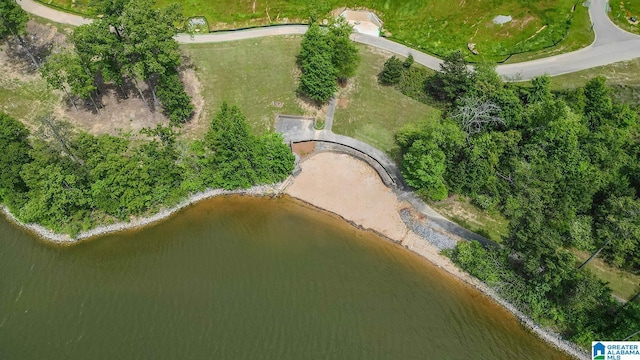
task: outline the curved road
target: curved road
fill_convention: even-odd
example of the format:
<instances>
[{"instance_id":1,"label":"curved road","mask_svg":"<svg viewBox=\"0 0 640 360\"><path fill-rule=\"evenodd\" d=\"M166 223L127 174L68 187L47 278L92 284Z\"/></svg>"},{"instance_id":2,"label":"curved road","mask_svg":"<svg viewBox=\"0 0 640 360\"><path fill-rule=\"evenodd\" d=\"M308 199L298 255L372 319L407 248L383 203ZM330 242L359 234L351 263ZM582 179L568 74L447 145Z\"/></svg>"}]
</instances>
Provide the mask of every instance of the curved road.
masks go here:
<instances>
[{"instance_id":1,"label":"curved road","mask_svg":"<svg viewBox=\"0 0 640 360\"><path fill-rule=\"evenodd\" d=\"M640 57L640 36L628 33L620 29L613 24L606 14L607 0L591 0L589 11L596 37L595 41L587 47L573 52L531 61L497 66L497 72L506 80L528 80L536 76L547 74L553 76L569 73L632 59ZM278 35L295 35L304 34L308 26L303 25L283 25L252 29L219 32L192 36L184 34L177 35L176 40L183 44L220 42ZM439 70L440 59L384 38L355 33L351 36L354 41L386 50L404 56L412 54L416 62L435 70ZM17 0L24 10L35 15L57 22L76 26L89 23L91 20L56 10L42 5L32 0Z\"/></svg>"}]
</instances>

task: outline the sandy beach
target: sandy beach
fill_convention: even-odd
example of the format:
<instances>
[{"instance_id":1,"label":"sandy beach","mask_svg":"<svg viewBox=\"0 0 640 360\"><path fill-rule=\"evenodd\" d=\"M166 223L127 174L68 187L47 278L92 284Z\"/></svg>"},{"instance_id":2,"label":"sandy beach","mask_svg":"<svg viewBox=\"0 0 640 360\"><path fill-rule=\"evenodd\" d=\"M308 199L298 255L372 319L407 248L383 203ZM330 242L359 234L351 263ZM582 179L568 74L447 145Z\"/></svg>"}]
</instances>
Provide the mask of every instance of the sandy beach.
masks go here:
<instances>
[{"instance_id":1,"label":"sandy beach","mask_svg":"<svg viewBox=\"0 0 640 360\"><path fill-rule=\"evenodd\" d=\"M479 290L513 314L528 328L544 340L575 358L588 359L588 354L569 342L562 339L558 334L552 333L540 327L524 314L499 296L485 284L461 270L448 258L440 254L439 249L409 229L402 220L399 214L399 210L412 207L409 203L400 201L392 190L384 185L375 170L365 163L348 155L328 152L319 152L305 159L300 165L302 170L287 186L284 191L288 195L326 211L333 213L360 228L373 231L399 244L429 261L462 281Z\"/></svg>"}]
</instances>

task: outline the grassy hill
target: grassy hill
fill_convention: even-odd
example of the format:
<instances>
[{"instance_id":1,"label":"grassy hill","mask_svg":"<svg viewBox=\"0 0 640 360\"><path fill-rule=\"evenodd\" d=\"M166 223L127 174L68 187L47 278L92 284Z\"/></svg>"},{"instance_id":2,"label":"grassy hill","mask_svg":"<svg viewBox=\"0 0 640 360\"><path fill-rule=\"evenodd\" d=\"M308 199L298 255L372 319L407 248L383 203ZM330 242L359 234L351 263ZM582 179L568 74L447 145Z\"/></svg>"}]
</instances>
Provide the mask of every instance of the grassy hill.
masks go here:
<instances>
[{"instance_id":1,"label":"grassy hill","mask_svg":"<svg viewBox=\"0 0 640 360\"><path fill-rule=\"evenodd\" d=\"M273 23L306 22L313 13L320 18L332 16L332 11L344 7L370 9L379 15L384 22L385 33L395 40L436 55L443 55L453 50L465 49L470 60L484 58L497 61L505 60L510 54L540 50L556 44L564 39L570 29L574 30L564 42L569 42L571 46L561 45L562 48L576 48L588 45L591 40L591 36L585 36L589 29L587 10L574 0L546 0L532 1L510 0L462 0L458 1L438 0L427 1L415 0L396 1L386 0L332 0L318 1L296 0L229 0L207 1L181 0L185 16L205 16L212 30L264 25ZM88 0L47 0L41 2L68 10L82 13L87 11ZM495 25L491 20L498 15L510 15L514 20L503 25ZM474 43L480 55L474 56L467 49L468 43ZM158 5L167 5L177 0L158 0Z\"/></svg>"}]
</instances>

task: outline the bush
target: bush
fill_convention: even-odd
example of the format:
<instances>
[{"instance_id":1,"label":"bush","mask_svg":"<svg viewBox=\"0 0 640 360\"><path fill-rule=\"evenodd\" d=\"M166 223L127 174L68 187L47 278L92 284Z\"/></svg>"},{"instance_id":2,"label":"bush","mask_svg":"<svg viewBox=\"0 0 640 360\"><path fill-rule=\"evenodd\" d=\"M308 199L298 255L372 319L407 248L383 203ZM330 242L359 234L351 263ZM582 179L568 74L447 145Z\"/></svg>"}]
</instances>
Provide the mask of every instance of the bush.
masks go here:
<instances>
[{"instance_id":1,"label":"bush","mask_svg":"<svg viewBox=\"0 0 640 360\"><path fill-rule=\"evenodd\" d=\"M408 69L413 65L414 61L414 59L412 55L410 54L403 63L404 68Z\"/></svg>"},{"instance_id":2,"label":"bush","mask_svg":"<svg viewBox=\"0 0 640 360\"><path fill-rule=\"evenodd\" d=\"M193 112L193 106L190 102L190 96L184 91L184 86L177 73L170 73L160 78L160 85L157 90L157 95L163 106L165 115L169 118L172 124L176 125L186 122L191 116Z\"/></svg>"},{"instance_id":3,"label":"bush","mask_svg":"<svg viewBox=\"0 0 640 360\"><path fill-rule=\"evenodd\" d=\"M500 270L497 266L502 263L498 257L494 252L496 250L488 250L484 248L476 241L461 241L456 246L452 253L452 260L470 274L490 284L494 284L500 282Z\"/></svg>"},{"instance_id":4,"label":"bush","mask_svg":"<svg viewBox=\"0 0 640 360\"><path fill-rule=\"evenodd\" d=\"M385 62L383 69L379 75L379 81L383 84L387 85L391 85L398 84L402 76L403 70L403 63L394 55Z\"/></svg>"}]
</instances>

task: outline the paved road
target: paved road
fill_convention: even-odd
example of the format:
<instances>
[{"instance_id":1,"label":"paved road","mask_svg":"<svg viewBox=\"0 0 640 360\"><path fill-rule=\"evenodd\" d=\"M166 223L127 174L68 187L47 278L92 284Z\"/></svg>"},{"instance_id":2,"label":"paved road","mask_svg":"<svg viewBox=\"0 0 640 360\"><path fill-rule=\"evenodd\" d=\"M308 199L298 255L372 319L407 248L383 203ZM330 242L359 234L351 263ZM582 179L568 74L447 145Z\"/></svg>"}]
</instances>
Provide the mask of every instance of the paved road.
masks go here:
<instances>
[{"instance_id":1,"label":"paved road","mask_svg":"<svg viewBox=\"0 0 640 360\"><path fill-rule=\"evenodd\" d=\"M78 26L90 23L92 21L80 16L67 13L45 6L32 0L17 0L18 4L27 12L40 17L44 18L63 24Z\"/></svg>"},{"instance_id":2,"label":"paved road","mask_svg":"<svg viewBox=\"0 0 640 360\"><path fill-rule=\"evenodd\" d=\"M573 52L531 61L498 66L496 71L505 79L518 79L527 80L533 77L545 74L554 76L584 70L617 62L629 60L640 57L640 36L629 33L615 26L606 14L607 0L591 0L589 11L596 37L595 42L585 48Z\"/></svg>"},{"instance_id":3,"label":"paved road","mask_svg":"<svg viewBox=\"0 0 640 360\"><path fill-rule=\"evenodd\" d=\"M337 104L337 100L335 96L334 97L330 99L327 107L326 114L324 129L325 130L331 132L332 132L332 127L336 108Z\"/></svg>"},{"instance_id":4,"label":"paved road","mask_svg":"<svg viewBox=\"0 0 640 360\"><path fill-rule=\"evenodd\" d=\"M497 71L502 77L508 80L527 80L533 77L545 74L555 76L640 57L640 37L626 32L616 27L609 19L605 11L607 4L607 0L591 0L591 5L589 11L596 36L594 43L587 47L576 51L542 59L519 63L498 66ZM278 35L297 35L302 34L306 31L307 27L303 25L281 25L262 28L232 31L225 31L191 36L182 34L176 36L176 40L181 43L204 43L228 41ZM352 39L357 42L380 48L404 56L412 54L416 62L438 71L441 60L432 56L386 39L362 34L353 34ZM52 9L36 3L32 0L18 0L19 4L28 12L61 23L73 25L85 24L90 21L76 15L69 14Z\"/></svg>"}]
</instances>

